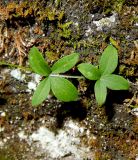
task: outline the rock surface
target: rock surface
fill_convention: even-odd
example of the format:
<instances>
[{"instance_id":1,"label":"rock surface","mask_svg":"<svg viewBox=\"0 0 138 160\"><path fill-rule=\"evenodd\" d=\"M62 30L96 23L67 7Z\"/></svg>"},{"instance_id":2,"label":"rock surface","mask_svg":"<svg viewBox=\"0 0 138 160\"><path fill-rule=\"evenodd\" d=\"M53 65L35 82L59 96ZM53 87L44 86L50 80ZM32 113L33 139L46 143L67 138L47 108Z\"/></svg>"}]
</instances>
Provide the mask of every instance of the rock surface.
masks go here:
<instances>
[{"instance_id":1,"label":"rock surface","mask_svg":"<svg viewBox=\"0 0 138 160\"><path fill-rule=\"evenodd\" d=\"M56 160L79 160L83 159L96 160L138 160L138 118L137 114L138 102L138 67L137 14L137 0L131 1L120 0L114 1L87 0L73 1L75 0L39 1L34 2L17 0L18 1L0 1L0 160ZM28 53L30 48L34 45L38 47L45 57L49 65L50 65L64 55L68 55L73 51L80 53L80 61L96 64L103 50L110 42L118 49L119 57L119 64L116 73L121 75L128 79L131 85L129 91L110 91L107 98L107 101L103 107L99 108L95 101L94 93L92 89L92 84L86 81L75 81L79 90L81 97L79 102L63 103L56 101L54 97L50 97L40 106L33 108L31 104L31 98L34 91L42 78L38 75L34 74L27 70L28 64ZM76 68L68 73L71 74L77 73Z\"/></svg>"}]
</instances>

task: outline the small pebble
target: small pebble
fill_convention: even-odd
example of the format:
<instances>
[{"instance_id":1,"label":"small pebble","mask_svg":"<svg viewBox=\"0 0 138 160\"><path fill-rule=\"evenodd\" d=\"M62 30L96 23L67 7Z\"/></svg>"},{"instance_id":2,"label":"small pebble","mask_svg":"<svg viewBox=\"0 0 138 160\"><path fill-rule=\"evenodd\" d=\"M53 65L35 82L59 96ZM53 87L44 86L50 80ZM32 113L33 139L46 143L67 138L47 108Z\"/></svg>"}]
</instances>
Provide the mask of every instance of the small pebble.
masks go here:
<instances>
[{"instance_id":1,"label":"small pebble","mask_svg":"<svg viewBox=\"0 0 138 160\"><path fill-rule=\"evenodd\" d=\"M137 116L138 118L138 108L135 108L131 110L131 114Z\"/></svg>"},{"instance_id":2,"label":"small pebble","mask_svg":"<svg viewBox=\"0 0 138 160\"><path fill-rule=\"evenodd\" d=\"M1 117L5 117L6 115L6 113L2 111L0 111L0 115Z\"/></svg>"}]
</instances>

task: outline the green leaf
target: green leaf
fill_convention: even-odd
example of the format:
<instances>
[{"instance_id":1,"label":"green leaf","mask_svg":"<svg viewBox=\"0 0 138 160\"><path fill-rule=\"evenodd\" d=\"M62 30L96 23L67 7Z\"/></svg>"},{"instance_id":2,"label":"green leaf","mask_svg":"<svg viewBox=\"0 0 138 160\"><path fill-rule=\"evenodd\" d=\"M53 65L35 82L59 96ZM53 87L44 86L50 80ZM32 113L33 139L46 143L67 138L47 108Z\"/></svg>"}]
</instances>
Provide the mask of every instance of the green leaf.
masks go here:
<instances>
[{"instance_id":1,"label":"green leaf","mask_svg":"<svg viewBox=\"0 0 138 160\"><path fill-rule=\"evenodd\" d=\"M78 65L78 69L87 79L94 80L98 80L99 79L101 75L99 69L92 65L87 63L82 63Z\"/></svg>"},{"instance_id":2,"label":"green leaf","mask_svg":"<svg viewBox=\"0 0 138 160\"><path fill-rule=\"evenodd\" d=\"M102 75L109 74L115 71L116 68L118 63L118 54L116 48L111 45L109 45L104 51L101 57L99 64L99 68L101 72Z\"/></svg>"},{"instance_id":3,"label":"green leaf","mask_svg":"<svg viewBox=\"0 0 138 160\"><path fill-rule=\"evenodd\" d=\"M32 105L35 106L36 106L42 103L47 97L50 91L50 78L45 78L44 80L40 82L40 83L36 89L36 91L35 91L33 96L32 99Z\"/></svg>"},{"instance_id":4,"label":"green leaf","mask_svg":"<svg viewBox=\"0 0 138 160\"><path fill-rule=\"evenodd\" d=\"M107 94L107 89L104 83L100 80L99 80L97 81L96 82L94 88L94 89L96 100L98 103L98 105L102 106L105 102Z\"/></svg>"},{"instance_id":5,"label":"green leaf","mask_svg":"<svg viewBox=\"0 0 138 160\"><path fill-rule=\"evenodd\" d=\"M52 91L56 98L60 100L65 102L74 101L78 99L78 93L76 87L68 80L64 78L60 77L50 77L51 85L51 87Z\"/></svg>"},{"instance_id":6,"label":"green leaf","mask_svg":"<svg viewBox=\"0 0 138 160\"><path fill-rule=\"evenodd\" d=\"M51 72L51 69L50 68L44 59L41 53L36 47L32 47L29 52L29 63L31 67L34 71L35 72L40 75L44 76L48 76Z\"/></svg>"},{"instance_id":7,"label":"green leaf","mask_svg":"<svg viewBox=\"0 0 138 160\"><path fill-rule=\"evenodd\" d=\"M105 82L104 83L109 89L116 90L128 90L129 89L129 85L128 81L121 76L113 74L108 74L110 75L105 75L101 77L101 80Z\"/></svg>"},{"instance_id":8,"label":"green leaf","mask_svg":"<svg viewBox=\"0 0 138 160\"><path fill-rule=\"evenodd\" d=\"M79 58L79 54L78 53L74 53L69 55L68 55L60 59L53 65L51 69L52 69L52 73L64 73L72 68L77 62Z\"/></svg>"}]
</instances>

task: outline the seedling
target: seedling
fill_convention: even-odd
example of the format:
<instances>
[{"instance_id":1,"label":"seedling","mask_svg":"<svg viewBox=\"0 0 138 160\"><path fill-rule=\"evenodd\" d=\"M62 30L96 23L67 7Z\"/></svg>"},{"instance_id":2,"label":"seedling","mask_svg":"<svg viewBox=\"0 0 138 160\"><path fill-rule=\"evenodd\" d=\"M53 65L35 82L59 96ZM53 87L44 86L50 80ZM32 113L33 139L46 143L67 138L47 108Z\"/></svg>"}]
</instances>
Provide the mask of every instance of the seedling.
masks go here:
<instances>
[{"instance_id":1,"label":"seedling","mask_svg":"<svg viewBox=\"0 0 138 160\"><path fill-rule=\"evenodd\" d=\"M60 59L51 67L48 66L42 55L36 47L32 47L29 53L29 63L34 72L45 77L40 83L37 88L32 98L32 105L35 106L36 106L42 103L48 96L51 90L55 96L58 100L66 102L70 101L74 101L78 99L78 93L76 87L68 80L64 77L70 77L68 76L60 75L60 73L64 73L72 68L77 62L79 58L79 56L77 53L73 53Z\"/></svg>"},{"instance_id":2,"label":"seedling","mask_svg":"<svg viewBox=\"0 0 138 160\"><path fill-rule=\"evenodd\" d=\"M112 74L115 70L118 64L118 54L116 48L111 45L109 45L104 51L99 62L99 66L94 66L91 64L87 63L83 63L78 65L78 69L87 79L92 80L96 80L96 82L94 88L94 89L96 100L100 106L104 104L106 100L107 94L107 88L113 90L128 90L129 86L129 85L128 81L121 76L113 74Z\"/></svg>"},{"instance_id":3,"label":"seedling","mask_svg":"<svg viewBox=\"0 0 138 160\"><path fill-rule=\"evenodd\" d=\"M78 92L76 88L67 78L83 78L85 77L90 80L95 80L96 82L94 88L94 89L96 100L100 106L104 104L106 100L107 94L107 89L116 90L128 90L129 86L129 85L128 81L121 76L113 74L112 74L115 70L118 64L118 54L116 48L111 45L109 45L104 51L99 62L99 66L95 66L91 64L87 63L82 63L78 65L78 69L82 74L84 77L80 76L76 76L60 75L62 74L73 68L78 61L79 57L79 53L73 53L60 59L51 67L48 66L42 55L36 47L32 47L29 54L29 61L30 65L34 72L41 75L45 77L40 83L37 88L32 98L32 106L36 106L42 103L48 96L51 90L55 96L58 100L66 102L78 100Z\"/></svg>"}]
</instances>

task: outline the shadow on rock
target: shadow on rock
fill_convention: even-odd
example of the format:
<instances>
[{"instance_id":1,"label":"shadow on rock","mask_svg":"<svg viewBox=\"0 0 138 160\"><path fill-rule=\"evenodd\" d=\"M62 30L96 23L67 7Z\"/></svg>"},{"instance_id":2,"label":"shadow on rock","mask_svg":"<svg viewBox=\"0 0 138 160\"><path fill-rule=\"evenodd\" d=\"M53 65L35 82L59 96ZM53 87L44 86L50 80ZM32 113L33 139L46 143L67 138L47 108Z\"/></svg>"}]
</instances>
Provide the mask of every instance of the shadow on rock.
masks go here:
<instances>
[{"instance_id":1,"label":"shadow on rock","mask_svg":"<svg viewBox=\"0 0 138 160\"><path fill-rule=\"evenodd\" d=\"M110 91L108 94L107 99L105 105L105 110L106 114L108 117L109 122L111 119L112 121L113 115L114 117L115 112L113 104L123 104L123 101L126 99L130 99L132 97L132 93L131 93L127 91Z\"/></svg>"},{"instance_id":2,"label":"shadow on rock","mask_svg":"<svg viewBox=\"0 0 138 160\"><path fill-rule=\"evenodd\" d=\"M0 105L5 105L7 102L7 100L3 98L0 98Z\"/></svg>"},{"instance_id":3,"label":"shadow on rock","mask_svg":"<svg viewBox=\"0 0 138 160\"><path fill-rule=\"evenodd\" d=\"M76 102L72 102L64 103L61 107L57 109L56 120L57 118L57 125L56 123L57 128L61 128L63 125L65 120L69 117L73 118L71 119L76 119L80 121L86 118L87 114L87 111L85 107L78 101Z\"/></svg>"}]
</instances>

